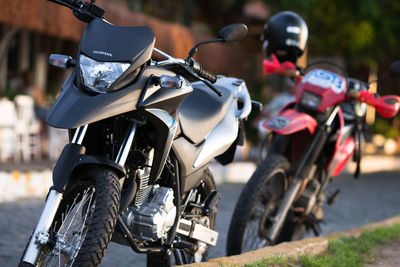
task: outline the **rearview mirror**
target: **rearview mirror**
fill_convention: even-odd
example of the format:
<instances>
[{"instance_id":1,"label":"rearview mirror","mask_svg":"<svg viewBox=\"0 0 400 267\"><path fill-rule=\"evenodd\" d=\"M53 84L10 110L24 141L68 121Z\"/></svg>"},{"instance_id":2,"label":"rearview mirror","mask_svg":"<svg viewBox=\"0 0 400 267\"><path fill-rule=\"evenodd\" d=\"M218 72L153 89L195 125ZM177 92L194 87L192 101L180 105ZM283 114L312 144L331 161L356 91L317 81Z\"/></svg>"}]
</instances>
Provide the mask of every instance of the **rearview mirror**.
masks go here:
<instances>
[{"instance_id":1,"label":"rearview mirror","mask_svg":"<svg viewBox=\"0 0 400 267\"><path fill-rule=\"evenodd\" d=\"M246 25L242 23L237 23L239 24L231 24L224 27L219 31L218 38L222 38L224 42L237 42L243 39L247 34L248 30Z\"/></svg>"},{"instance_id":2,"label":"rearview mirror","mask_svg":"<svg viewBox=\"0 0 400 267\"><path fill-rule=\"evenodd\" d=\"M197 42L193 48L192 48L188 54L188 57L184 60L187 62L191 59L196 52L199 46L205 44L219 42L236 42L241 40L246 36L247 32L247 27L245 24L239 23L237 24L231 24L224 27L219 31L218 38L214 39Z\"/></svg>"},{"instance_id":3,"label":"rearview mirror","mask_svg":"<svg viewBox=\"0 0 400 267\"><path fill-rule=\"evenodd\" d=\"M400 61L396 61L392 63L390 67L390 73L394 76L400 76Z\"/></svg>"}]
</instances>

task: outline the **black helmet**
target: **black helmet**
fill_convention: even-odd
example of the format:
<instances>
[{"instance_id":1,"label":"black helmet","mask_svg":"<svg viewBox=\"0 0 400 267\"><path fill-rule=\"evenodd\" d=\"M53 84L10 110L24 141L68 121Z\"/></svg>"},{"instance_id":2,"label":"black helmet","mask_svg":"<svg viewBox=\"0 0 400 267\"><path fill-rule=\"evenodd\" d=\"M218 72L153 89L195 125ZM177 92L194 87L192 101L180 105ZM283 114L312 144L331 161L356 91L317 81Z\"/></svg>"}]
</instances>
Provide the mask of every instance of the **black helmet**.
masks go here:
<instances>
[{"instance_id":1,"label":"black helmet","mask_svg":"<svg viewBox=\"0 0 400 267\"><path fill-rule=\"evenodd\" d=\"M274 52L280 62L289 61L296 63L297 59L302 55L306 47L308 36L308 28L303 18L294 12L290 11L282 11L272 16L264 26L263 48L267 56Z\"/></svg>"}]
</instances>

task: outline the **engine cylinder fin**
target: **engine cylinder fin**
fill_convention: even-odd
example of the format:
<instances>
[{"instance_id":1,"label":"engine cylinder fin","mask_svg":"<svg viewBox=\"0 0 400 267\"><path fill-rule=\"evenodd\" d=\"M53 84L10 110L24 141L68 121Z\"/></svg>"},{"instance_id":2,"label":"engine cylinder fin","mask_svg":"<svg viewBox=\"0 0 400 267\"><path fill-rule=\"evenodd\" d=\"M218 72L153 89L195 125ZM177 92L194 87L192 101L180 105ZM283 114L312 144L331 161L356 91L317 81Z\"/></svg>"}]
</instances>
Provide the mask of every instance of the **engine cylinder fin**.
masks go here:
<instances>
[{"instance_id":1,"label":"engine cylinder fin","mask_svg":"<svg viewBox=\"0 0 400 267\"><path fill-rule=\"evenodd\" d=\"M145 168L138 170L137 173L138 190L135 199L135 205L139 207L141 205L142 205L145 200L149 197L151 190L152 187L148 185L150 174L151 168L149 167L145 167Z\"/></svg>"}]
</instances>

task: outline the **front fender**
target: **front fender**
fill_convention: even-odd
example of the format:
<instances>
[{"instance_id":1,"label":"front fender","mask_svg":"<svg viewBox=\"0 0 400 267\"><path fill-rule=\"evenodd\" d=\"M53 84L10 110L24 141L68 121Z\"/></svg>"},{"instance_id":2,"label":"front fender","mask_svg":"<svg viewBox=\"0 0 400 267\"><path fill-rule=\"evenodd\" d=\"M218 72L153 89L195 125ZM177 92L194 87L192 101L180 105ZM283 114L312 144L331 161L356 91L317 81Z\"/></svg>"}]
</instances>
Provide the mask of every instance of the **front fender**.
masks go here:
<instances>
[{"instance_id":1,"label":"front fender","mask_svg":"<svg viewBox=\"0 0 400 267\"><path fill-rule=\"evenodd\" d=\"M104 166L109 168L116 172L119 178L125 177L125 169L118 164L102 156L94 155L85 155L85 147L74 143L70 143L65 146L59 158L53 171L53 187L57 192L62 193L65 189L72 174L81 167L85 165L93 165Z\"/></svg>"},{"instance_id":2,"label":"front fender","mask_svg":"<svg viewBox=\"0 0 400 267\"><path fill-rule=\"evenodd\" d=\"M282 135L289 135L307 129L312 135L315 130L318 123L313 117L305 113L299 112L293 109L289 109L283 111L278 115L263 123L263 127L264 127L272 131Z\"/></svg>"}]
</instances>

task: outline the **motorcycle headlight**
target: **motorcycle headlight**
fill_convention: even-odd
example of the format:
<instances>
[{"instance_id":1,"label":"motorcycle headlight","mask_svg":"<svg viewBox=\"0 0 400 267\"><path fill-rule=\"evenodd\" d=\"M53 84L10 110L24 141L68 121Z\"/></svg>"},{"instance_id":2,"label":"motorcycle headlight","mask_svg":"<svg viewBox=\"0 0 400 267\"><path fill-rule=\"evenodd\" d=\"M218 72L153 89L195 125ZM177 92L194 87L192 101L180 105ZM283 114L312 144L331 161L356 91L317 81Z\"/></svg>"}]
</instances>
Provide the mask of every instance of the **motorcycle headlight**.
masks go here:
<instances>
[{"instance_id":1,"label":"motorcycle headlight","mask_svg":"<svg viewBox=\"0 0 400 267\"><path fill-rule=\"evenodd\" d=\"M356 115L356 116L361 117L363 117L366 113L367 108L367 104L365 103L358 103L358 102L354 104L354 111Z\"/></svg>"},{"instance_id":2,"label":"motorcycle headlight","mask_svg":"<svg viewBox=\"0 0 400 267\"><path fill-rule=\"evenodd\" d=\"M308 92L303 92L303 94L300 102L302 106L311 110L317 110L320 104L322 99L321 96L316 95Z\"/></svg>"},{"instance_id":3,"label":"motorcycle headlight","mask_svg":"<svg viewBox=\"0 0 400 267\"><path fill-rule=\"evenodd\" d=\"M107 62L100 62L92 59L86 56L81 54L79 60L80 70L84 85L90 89L97 92L101 93L105 93L110 91L110 86L128 69L130 65L129 63Z\"/></svg>"}]
</instances>

